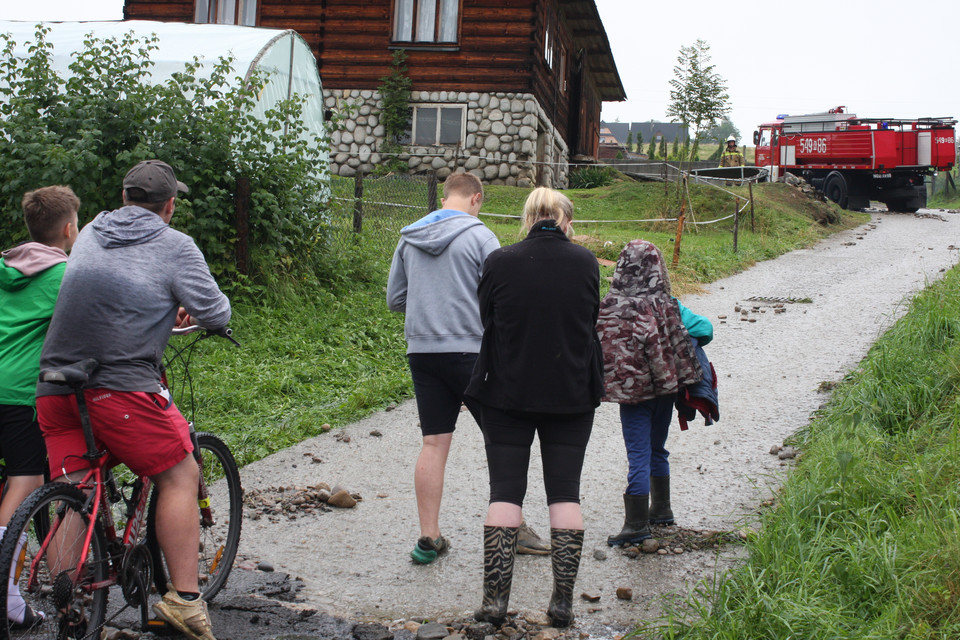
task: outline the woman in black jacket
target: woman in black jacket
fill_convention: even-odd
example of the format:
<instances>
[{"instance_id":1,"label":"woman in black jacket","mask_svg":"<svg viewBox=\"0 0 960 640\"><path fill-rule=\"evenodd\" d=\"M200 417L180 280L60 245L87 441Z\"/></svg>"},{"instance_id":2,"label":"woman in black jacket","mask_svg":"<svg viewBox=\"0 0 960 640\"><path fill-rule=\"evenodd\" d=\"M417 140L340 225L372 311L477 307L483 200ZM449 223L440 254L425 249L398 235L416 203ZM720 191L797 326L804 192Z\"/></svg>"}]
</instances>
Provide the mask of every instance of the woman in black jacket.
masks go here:
<instances>
[{"instance_id":1,"label":"woman in black jacket","mask_svg":"<svg viewBox=\"0 0 960 640\"><path fill-rule=\"evenodd\" d=\"M523 224L529 235L521 242L496 250L487 257L478 291L484 334L477 363L466 394L481 404L481 416L491 487L490 502L484 529L484 581L482 606L475 614L476 619L500 624L505 618L511 585L515 545L526 487L530 448L536 433L540 441L545 486L550 513L554 590L547 612L554 626L567 626L573 621L572 596L580 559L584 530L579 501L579 486L584 454L603 387L602 356L595 328L599 303L599 268L593 253L569 241L574 206L567 197L546 187L533 190L524 207Z\"/></svg>"}]
</instances>

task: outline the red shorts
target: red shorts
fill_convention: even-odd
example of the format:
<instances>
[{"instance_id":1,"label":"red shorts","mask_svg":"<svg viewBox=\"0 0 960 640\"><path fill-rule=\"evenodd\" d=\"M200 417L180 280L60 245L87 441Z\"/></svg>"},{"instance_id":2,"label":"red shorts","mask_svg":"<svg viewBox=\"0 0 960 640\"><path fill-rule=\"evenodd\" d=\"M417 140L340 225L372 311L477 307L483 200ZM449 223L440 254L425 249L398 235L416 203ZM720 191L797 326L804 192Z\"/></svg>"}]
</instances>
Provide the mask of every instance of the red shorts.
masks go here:
<instances>
[{"instance_id":1,"label":"red shorts","mask_svg":"<svg viewBox=\"0 0 960 640\"><path fill-rule=\"evenodd\" d=\"M194 450L189 435L189 425L172 401L159 394L140 392L126 392L103 389L89 389L84 392L97 449L109 452L114 461L123 463L137 475L153 476L174 466ZM47 447L51 478L89 468L89 462L82 457L87 451L75 395L38 396L37 401L38 418Z\"/></svg>"}]
</instances>

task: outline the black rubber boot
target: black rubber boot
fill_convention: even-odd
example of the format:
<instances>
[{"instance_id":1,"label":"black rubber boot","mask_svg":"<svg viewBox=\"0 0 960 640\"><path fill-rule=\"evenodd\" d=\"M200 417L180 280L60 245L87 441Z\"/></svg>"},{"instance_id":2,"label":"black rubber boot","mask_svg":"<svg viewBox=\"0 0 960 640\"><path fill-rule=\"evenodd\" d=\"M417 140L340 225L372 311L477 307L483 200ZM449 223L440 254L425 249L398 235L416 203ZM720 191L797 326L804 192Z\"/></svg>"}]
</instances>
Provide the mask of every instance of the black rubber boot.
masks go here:
<instances>
[{"instance_id":1,"label":"black rubber boot","mask_svg":"<svg viewBox=\"0 0 960 640\"><path fill-rule=\"evenodd\" d=\"M607 542L609 546L619 546L638 543L652 537L649 527L649 494L637 495L623 494L625 510L625 519L623 527L619 534L608 537Z\"/></svg>"},{"instance_id":2,"label":"black rubber boot","mask_svg":"<svg viewBox=\"0 0 960 640\"><path fill-rule=\"evenodd\" d=\"M574 618L573 609L573 592L581 558L584 532L576 529L551 529L551 553L554 588L547 612L553 626L558 628L567 627L571 624Z\"/></svg>"},{"instance_id":3,"label":"black rubber boot","mask_svg":"<svg viewBox=\"0 0 960 640\"><path fill-rule=\"evenodd\" d=\"M650 482L650 501L649 520L650 524L669 525L675 524L674 516L671 508L670 495L670 475L659 477L651 477Z\"/></svg>"},{"instance_id":4,"label":"black rubber boot","mask_svg":"<svg viewBox=\"0 0 960 640\"><path fill-rule=\"evenodd\" d=\"M500 527L484 526L484 564L483 597L481 606L473 615L478 622L488 622L498 626L504 622L509 602L517 540L519 527Z\"/></svg>"}]
</instances>

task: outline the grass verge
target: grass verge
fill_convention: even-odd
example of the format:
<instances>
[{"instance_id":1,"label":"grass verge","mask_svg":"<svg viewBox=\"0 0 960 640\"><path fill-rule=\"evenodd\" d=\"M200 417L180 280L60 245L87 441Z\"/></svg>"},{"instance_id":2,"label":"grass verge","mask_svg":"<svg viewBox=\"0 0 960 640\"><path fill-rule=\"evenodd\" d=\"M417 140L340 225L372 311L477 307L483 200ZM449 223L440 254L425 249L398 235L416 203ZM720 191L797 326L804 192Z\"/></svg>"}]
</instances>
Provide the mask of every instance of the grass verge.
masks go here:
<instances>
[{"instance_id":1,"label":"grass verge","mask_svg":"<svg viewBox=\"0 0 960 640\"><path fill-rule=\"evenodd\" d=\"M191 368L197 394L196 419L198 428L213 431L226 439L242 465L320 433L324 424L338 427L413 395L406 363L402 315L387 311L383 295L397 232L390 230L390 243L371 225L371 238L334 234L340 268L327 284L283 283L248 289L233 297L235 337L244 345L238 349L221 340L204 341ZM867 215L842 213L834 205L811 201L786 185L756 186L755 233L750 233L748 221L741 226L738 253L732 251L732 220L684 234L679 268L672 273L675 293L690 291L703 283L744 270L756 261L771 258L868 219ZM674 222L658 227L626 221L662 217L677 212L675 187L652 184L622 182L600 189L569 192L581 220L610 220L614 222L574 225L580 240L600 256L615 259L625 242L638 237L650 239L669 255L673 253ZM733 197L715 190L691 186L695 218L705 220L732 214ZM488 187L484 212L519 214L529 190L506 187ZM519 240L517 220L484 218L505 245ZM839 224L821 225L827 215L839 218ZM344 219L342 225L352 229L352 219ZM603 267L604 275L612 275L612 267ZM177 401L186 411L188 403Z\"/></svg>"},{"instance_id":2,"label":"grass verge","mask_svg":"<svg viewBox=\"0 0 960 640\"><path fill-rule=\"evenodd\" d=\"M960 428L960 268L953 268L946 277L917 296L908 314L878 341L856 371L848 375L818 417L794 439L805 453L776 496L775 506L761 514L759 531L748 540L749 561L712 586L703 586L666 619L640 627L635 635L668 639L802 638L807 639L862 638L945 639L960 638Z\"/></svg>"}]
</instances>

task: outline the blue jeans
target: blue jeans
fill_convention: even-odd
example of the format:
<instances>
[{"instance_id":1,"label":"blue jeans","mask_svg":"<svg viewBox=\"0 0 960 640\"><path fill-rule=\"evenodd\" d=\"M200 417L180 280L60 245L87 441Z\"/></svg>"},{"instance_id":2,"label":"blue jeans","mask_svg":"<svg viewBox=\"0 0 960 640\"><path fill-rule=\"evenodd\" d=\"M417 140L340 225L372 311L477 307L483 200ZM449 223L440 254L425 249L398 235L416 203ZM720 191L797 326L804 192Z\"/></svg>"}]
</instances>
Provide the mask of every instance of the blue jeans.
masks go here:
<instances>
[{"instance_id":1,"label":"blue jeans","mask_svg":"<svg viewBox=\"0 0 960 640\"><path fill-rule=\"evenodd\" d=\"M664 447L671 422L676 394L671 394L633 405L620 404L620 413L622 430L628 461L628 485L625 493L632 495L649 495L651 476L661 477L670 475L668 459L669 453Z\"/></svg>"}]
</instances>

